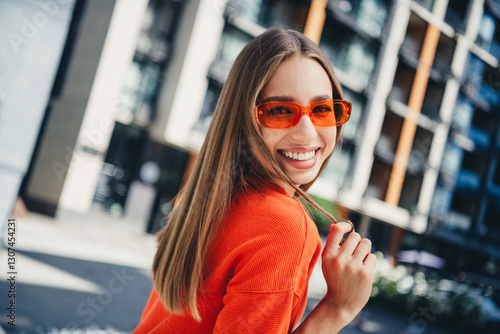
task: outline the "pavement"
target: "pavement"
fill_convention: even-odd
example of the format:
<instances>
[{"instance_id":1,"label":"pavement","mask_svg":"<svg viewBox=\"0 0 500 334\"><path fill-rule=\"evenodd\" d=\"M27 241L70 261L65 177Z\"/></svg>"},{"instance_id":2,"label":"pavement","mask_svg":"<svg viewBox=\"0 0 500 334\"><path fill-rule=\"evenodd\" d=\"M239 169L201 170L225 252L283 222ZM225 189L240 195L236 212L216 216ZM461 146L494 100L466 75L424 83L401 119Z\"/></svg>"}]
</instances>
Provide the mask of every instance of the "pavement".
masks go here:
<instances>
[{"instance_id":1,"label":"pavement","mask_svg":"<svg viewBox=\"0 0 500 334\"><path fill-rule=\"evenodd\" d=\"M10 275L7 260L8 254L5 244L0 250L0 284L0 333L130 333L137 325L151 289L150 269L156 246L156 240L153 235L145 233L143 223L114 217L98 209L93 209L86 215L61 211L53 218L33 213L16 218L15 275ZM340 334L365 333L401 334L406 333L449 334L458 332L438 327L431 323L417 326L407 317L368 305L358 325L352 324L342 330ZM326 288L318 262L310 282L309 299L306 313L310 311L323 295ZM9 304L14 298L8 296L14 287L15 293L15 327L11 322ZM11 276L15 278L15 285L11 285ZM7 238L7 231L0 232Z\"/></svg>"},{"instance_id":2,"label":"pavement","mask_svg":"<svg viewBox=\"0 0 500 334\"><path fill-rule=\"evenodd\" d=\"M26 217L16 218L16 260L15 301L16 309L15 326L9 325L7 314L9 284L7 270L0 270L0 325L6 333L129 333L135 328L151 290L150 270L156 246L155 236L143 232L144 228L139 223L115 218L103 211L93 210L85 215L67 212L59 212L56 218L31 213ZM0 251L0 268L6 268L7 260L7 251L3 247Z\"/></svg>"}]
</instances>

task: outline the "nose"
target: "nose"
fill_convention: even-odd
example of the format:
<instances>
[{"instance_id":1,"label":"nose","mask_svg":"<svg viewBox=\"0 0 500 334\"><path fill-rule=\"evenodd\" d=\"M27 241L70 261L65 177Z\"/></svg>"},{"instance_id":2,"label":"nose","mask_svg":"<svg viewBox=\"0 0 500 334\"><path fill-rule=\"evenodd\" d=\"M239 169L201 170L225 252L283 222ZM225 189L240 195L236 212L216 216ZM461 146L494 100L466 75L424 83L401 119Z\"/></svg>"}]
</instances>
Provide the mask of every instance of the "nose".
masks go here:
<instances>
[{"instance_id":1,"label":"nose","mask_svg":"<svg viewBox=\"0 0 500 334\"><path fill-rule=\"evenodd\" d=\"M314 139L318 136L316 128L307 114L301 114L299 121L292 129L293 130L292 134L292 138L299 142L309 143L313 139Z\"/></svg>"}]
</instances>

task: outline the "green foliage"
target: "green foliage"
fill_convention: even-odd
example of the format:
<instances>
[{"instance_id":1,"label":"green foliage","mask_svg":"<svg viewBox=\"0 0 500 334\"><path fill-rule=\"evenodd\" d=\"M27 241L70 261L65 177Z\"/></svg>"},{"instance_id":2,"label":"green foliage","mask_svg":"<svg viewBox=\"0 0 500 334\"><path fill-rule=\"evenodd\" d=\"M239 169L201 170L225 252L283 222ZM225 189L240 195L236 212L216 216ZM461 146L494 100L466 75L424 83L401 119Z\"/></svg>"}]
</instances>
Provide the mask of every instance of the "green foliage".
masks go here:
<instances>
[{"instance_id":1,"label":"green foliage","mask_svg":"<svg viewBox=\"0 0 500 334\"><path fill-rule=\"evenodd\" d=\"M318 228L319 232L323 234L328 234L330 227L331 222L329 218L309 204L305 200L301 199L301 201L306 208L310 215L313 220ZM313 200L324 209L336 217L338 217L338 211L336 205L331 201L325 199L321 197L314 195L309 195Z\"/></svg>"}]
</instances>

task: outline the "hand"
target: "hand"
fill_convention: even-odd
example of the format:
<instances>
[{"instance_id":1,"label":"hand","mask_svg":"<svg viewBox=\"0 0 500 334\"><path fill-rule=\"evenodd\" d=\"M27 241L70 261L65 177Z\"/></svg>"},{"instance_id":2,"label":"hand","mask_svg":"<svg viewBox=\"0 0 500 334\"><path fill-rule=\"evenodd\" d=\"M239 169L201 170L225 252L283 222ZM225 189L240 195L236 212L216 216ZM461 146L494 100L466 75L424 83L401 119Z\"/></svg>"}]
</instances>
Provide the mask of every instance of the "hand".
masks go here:
<instances>
[{"instance_id":1,"label":"hand","mask_svg":"<svg viewBox=\"0 0 500 334\"><path fill-rule=\"evenodd\" d=\"M370 296L372 287L374 270L377 261L375 255L371 253L371 243L367 238L362 239L358 233L354 232L350 233L346 240L342 242L344 234L351 232L352 225L345 222L341 222L331 225L331 229L325 246L322 255L322 269L328 288L327 293L323 301L331 307L337 313L341 316L346 325L355 317L367 302Z\"/></svg>"}]
</instances>

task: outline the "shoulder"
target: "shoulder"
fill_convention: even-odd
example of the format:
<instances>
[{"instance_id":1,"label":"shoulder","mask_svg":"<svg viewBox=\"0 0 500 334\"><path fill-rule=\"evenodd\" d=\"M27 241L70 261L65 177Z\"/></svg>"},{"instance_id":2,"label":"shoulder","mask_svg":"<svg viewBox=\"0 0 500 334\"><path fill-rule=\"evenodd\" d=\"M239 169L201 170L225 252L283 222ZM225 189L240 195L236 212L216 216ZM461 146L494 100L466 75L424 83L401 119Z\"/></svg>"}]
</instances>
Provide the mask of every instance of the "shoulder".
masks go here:
<instances>
[{"instance_id":1,"label":"shoulder","mask_svg":"<svg viewBox=\"0 0 500 334\"><path fill-rule=\"evenodd\" d=\"M305 235L306 222L309 217L301 203L290 197L282 190L275 188L268 188L263 191L259 191L253 190L239 196L232 204L228 212L226 226L241 229L248 229L248 232L268 234L277 234L283 237L297 239L303 239Z\"/></svg>"},{"instance_id":2,"label":"shoulder","mask_svg":"<svg viewBox=\"0 0 500 334\"><path fill-rule=\"evenodd\" d=\"M296 200L289 197L285 192L269 189L264 192L252 191L240 196L234 201L222 222L222 226L216 244L214 257L218 265L231 268L232 276L227 287L228 291L281 291L296 287L302 276L304 270L308 268L317 245L314 232L315 227L302 205Z\"/></svg>"}]
</instances>

